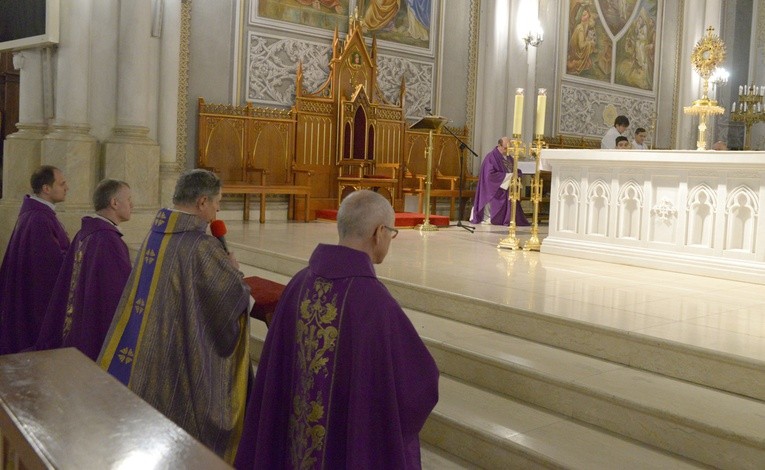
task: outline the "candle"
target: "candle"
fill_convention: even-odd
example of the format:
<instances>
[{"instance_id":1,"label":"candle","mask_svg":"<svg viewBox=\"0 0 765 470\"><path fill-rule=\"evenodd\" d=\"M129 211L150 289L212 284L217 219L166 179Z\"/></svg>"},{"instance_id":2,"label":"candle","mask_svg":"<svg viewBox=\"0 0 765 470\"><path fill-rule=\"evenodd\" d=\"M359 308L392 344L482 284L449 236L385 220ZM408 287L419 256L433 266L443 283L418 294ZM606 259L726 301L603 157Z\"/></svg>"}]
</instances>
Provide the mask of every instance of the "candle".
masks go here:
<instances>
[{"instance_id":1,"label":"candle","mask_svg":"<svg viewBox=\"0 0 765 470\"><path fill-rule=\"evenodd\" d=\"M537 101L536 116L535 135L542 136L544 133L545 120L546 102L546 89L540 88L538 91Z\"/></svg>"},{"instance_id":2,"label":"candle","mask_svg":"<svg viewBox=\"0 0 765 470\"><path fill-rule=\"evenodd\" d=\"M513 131L513 135L518 135L522 134L522 127L523 105L524 98L523 94L524 92L523 88L518 88L516 91L514 106Z\"/></svg>"},{"instance_id":3,"label":"candle","mask_svg":"<svg viewBox=\"0 0 765 470\"><path fill-rule=\"evenodd\" d=\"M742 95L743 93L743 87L741 84L739 87L739 95Z\"/></svg>"},{"instance_id":4,"label":"candle","mask_svg":"<svg viewBox=\"0 0 765 470\"><path fill-rule=\"evenodd\" d=\"M731 107L731 112L734 113L735 113L736 109L736 103L734 102Z\"/></svg>"}]
</instances>

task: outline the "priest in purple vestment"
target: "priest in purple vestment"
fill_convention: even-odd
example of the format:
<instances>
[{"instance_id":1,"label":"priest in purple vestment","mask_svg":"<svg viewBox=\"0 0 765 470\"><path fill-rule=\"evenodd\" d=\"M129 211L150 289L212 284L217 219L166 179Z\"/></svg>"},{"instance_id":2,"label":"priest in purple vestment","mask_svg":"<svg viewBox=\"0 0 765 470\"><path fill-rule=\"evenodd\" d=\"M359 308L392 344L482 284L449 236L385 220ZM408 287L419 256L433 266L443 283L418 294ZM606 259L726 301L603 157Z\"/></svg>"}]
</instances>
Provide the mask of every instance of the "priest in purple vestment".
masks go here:
<instances>
[{"instance_id":1,"label":"priest in purple vestment","mask_svg":"<svg viewBox=\"0 0 765 470\"><path fill-rule=\"evenodd\" d=\"M65 229L56 216L55 204L65 200L68 187L64 174L57 168L50 166L42 166L33 173L30 181L33 194L25 196L21 206L19 217L10 239L0 270L0 354L16 353L34 347L59 270L70 243Z\"/></svg>"},{"instance_id":2,"label":"priest in purple vestment","mask_svg":"<svg viewBox=\"0 0 765 470\"><path fill-rule=\"evenodd\" d=\"M308 267L296 274L282 294L267 335L249 400L245 425L235 465L239 469L357 468L402 469L421 468L418 434L438 399L438 368L412 324L396 301L376 276L373 264L381 263L398 231L394 227L394 211L384 197L372 191L363 190L351 193L341 204L337 219L339 245L319 244L310 258Z\"/></svg>"},{"instance_id":3,"label":"priest in purple vestment","mask_svg":"<svg viewBox=\"0 0 765 470\"><path fill-rule=\"evenodd\" d=\"M250 368L248 348L249 330L250 290L244 281L236 259L225 250L221 242L205 232L219 209L221 197L221 181L210 171L197 169L183 173L177 182L173 198L174 209L160 209L139 252L98 358L97 363L151 405L227 461L232 463L241 434Z\"/></svg>"},{"instance_id":4,"label":"priest in purple vestment","mask_svg":"<svg viewBox=\"0 0 765 470\"><path fill-rule=\"evenodd\" d=\"M130 186L125 182L106 178L98 184L93 195L95 214L83 217L80 231L75 236L70 246L59 274L35 348L41 350L65 347L75 347L95 361L99 353L131 270L128 248L122 239L122 232L118 229L119 224L130 219L133 205Z\"/></svg>"},{"instance_id":5,"label":"priest in purple vestment","mask_svg":"<svg viewBox=\"0 0 765 470\"><path fill-rule=\"evenodd\" d=\"M513 157L505 156L511 140L507 137L502 137L495 148L484 157L474 198L474 202L470 222L477 224L487 221L494 225L509 225L511 214L511 207L508 189L501 187L508 173L512 173L514 161ZM530 225L524 214L519 200L517 201L515 222L517 226L526 226ZM490 217L486 218L484 212L488 206L490 210Z\"/></svg>"}]
</instances>

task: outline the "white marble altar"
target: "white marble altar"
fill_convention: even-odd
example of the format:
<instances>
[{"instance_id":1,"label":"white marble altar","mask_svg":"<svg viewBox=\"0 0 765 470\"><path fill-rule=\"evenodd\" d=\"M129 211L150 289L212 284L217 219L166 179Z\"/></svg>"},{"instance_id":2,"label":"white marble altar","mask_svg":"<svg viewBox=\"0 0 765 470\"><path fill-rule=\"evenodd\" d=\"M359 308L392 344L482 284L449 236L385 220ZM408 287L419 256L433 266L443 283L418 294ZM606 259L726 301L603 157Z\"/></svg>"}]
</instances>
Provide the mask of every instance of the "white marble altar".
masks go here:
<instances>
[{"instance_id":1,"label":"white marble altar","mask_svg":"<svg viewBox=\"0 0 765 470\"><path fill-rule=\"evenodd\" d=\"M624 150L544 150L544 160L552 169L549 236L543 242L541 252L761 283L765 283L765 221L760 215L760 207L765 207L765 152L634 151Z\"/></svg>"}]
</instances>

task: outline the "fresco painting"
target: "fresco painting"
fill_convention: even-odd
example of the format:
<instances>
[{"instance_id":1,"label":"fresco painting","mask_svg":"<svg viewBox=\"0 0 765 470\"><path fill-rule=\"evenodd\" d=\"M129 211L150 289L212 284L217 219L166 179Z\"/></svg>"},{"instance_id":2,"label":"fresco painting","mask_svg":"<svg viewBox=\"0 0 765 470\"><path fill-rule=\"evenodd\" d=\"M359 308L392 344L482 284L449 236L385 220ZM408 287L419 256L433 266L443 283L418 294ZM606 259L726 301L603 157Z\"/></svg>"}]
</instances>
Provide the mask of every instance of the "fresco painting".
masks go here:
<instances>
[{"instance_id":1,"label":"fresco painting","mask_svg":"<svg viewBox=\"0 0 765 470\"><path fill-rule=\"evenodd\" d=\"M366 26L366 36L375 35L378 39L418 48L430 49L431 43L431 23L433 14L434 0L252 0L256 6L257 17L266 20L272 20L291 23L297 25L328 30L334 30L336 26L340 32L347 32L348 18L355 8L358 8L359 15Z\"/></svg>"},{"instance_id":2,"label":"fresco painting","mask_svg":"<svg viewBox=\"0 0 765 470\"><path fill-rule=\"evenodd\" d=\"M566 74L651 91L654 86L654 78L659 0L569 0L569 34L566 61Z\"/></svg>"},{"instance_id":3,"label":"fresco painting","mask_svg":"<svg viewBox=\"0 0 765 470\"><path fill-rule=\"evenodd\" d=\"M610 81L612 54L612 42L599 18L597 9L591 0L572 0L570 4L569 27L570 34L569 38L566 65L566 73L601 81Z\"/></svg>"},{"instance_id":4,"label":"fresco painting","mask_svg":"<svg viewBox=\"0 0 765 470\"><path fill-rule=\"evenodd\" d=\"M333 30L337 27L340 32L347 32L350 7L350 0L257 0L257 16L263 19L281 21L320 29Z\"/></svg>"},{"instance_id":5,"label":"fresco painting","mask_svg":"<svg viewBox=\"0 0 765 470\"><path fill-rule=\"evenodd\" d=\"M618 36L630 19L639 0L599 0L599 5L606 25L610 31L612 36Z\"/></svg>"},{"instance_id":6,"label":"fresco painting","mask_svg":"<svg viewBox=\"0 0 765 470\"><path fill-rule=\"evenodd\" d=\"M617 43L617 64L615 78L615 83L647 90L653 90L656 25L656 1L643 0L638 13L627 32Z\"/></svg>"},{"instance_id":7,"label":"fresco painting","mask_svg":"<svg viewBox=\"0 0 765 470\"><path fill-rule=\"evenodd\" d=\"M431 19L433 12L433 0L359 0L359 12L367 28L368 34L374 34L379 39L417 47L430 48Z\"/></svg>"}]
</instances>

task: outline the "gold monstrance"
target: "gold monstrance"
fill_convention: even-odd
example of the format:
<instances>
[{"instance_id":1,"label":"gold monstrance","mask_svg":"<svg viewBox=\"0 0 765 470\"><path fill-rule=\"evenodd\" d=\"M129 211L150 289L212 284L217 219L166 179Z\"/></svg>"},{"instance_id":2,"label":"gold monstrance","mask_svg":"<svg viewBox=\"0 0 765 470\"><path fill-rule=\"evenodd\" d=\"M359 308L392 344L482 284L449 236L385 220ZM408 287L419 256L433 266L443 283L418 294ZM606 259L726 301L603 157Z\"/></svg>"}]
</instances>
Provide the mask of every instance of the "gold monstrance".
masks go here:
<instances>
[{"instance_id":1,"label":"gold monstrance","mask_svg":"<svg viewBox=\"0 0 765 470\"><path fill-rule=\"evenodd\" d=\"M725 44L714 32L714 28L710 26L706 29L706 34L698 41L692 52L691 59L694 69L701 77L703 81L703 92L701 98L693 102L692 106L684 107L684 113L690 115L699 115L697 150L706 150L706 124L708 115L720 115L724 113L724 108L718 106L717 101L708 98L708 80L713 71L721 64L725 57Z\"/></svg>"}]
</instances>

